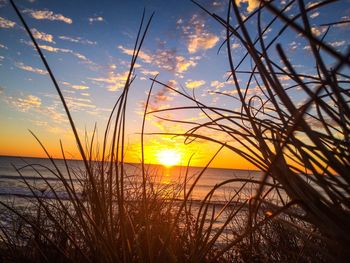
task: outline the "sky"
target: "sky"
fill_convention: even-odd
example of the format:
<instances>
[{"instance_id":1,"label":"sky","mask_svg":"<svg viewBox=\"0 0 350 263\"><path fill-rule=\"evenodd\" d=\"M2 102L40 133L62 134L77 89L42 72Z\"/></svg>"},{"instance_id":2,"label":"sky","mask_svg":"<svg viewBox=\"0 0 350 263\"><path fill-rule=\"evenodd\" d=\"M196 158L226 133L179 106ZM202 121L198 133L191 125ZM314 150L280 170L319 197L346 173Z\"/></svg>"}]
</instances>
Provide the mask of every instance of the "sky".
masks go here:
<instances>
[{"instance_id":1,"label":"sky","mask_svg":"<svg viewBox=\"0 0 350 263\"><path fill-rule=\"evenodd\" d=\"M136 162L140 160L140 134L145 102L151 83L151 78L158 74L158 80L175 88L195 93L197 98L204 103L229 109L239 109L239 102L227 96L219 96L213 92L234 94L233 82L227 79L229 67L225 48L218 50L225 37L225 29L189 0L131 0L125 1L49 0L17 0L16 2L53 71L63 92L81 137L90 136L96 124L100 143L111 110L121 91L126 78L135 41L143 10L146 9L146 17L155 14L137 62L135 71L136 77L131 87L126 118L127 122L127 161ZM28 130L33 131L54 157L61 157L59 141L62 140L67 158L79 158L79 154L61 103L45 68L22 25L8 1L0 0L0 155L29 156L41 157L45 154ZM194 154L192 165L204 166L220 146L201 141L185 145L183 138L158 135L148 135L145 142L146 162L156 163L160 151L169 149L181 153L181 164L186 164L189 157ZM309 13L314 35L320 37L325 31L324 23L350 19L350 1L342 0L335 4ZM278 40L293 57L293 64L310 74L315 70L312 62L306 59L310 49L303 38L287 30ZM188 100L160 85L155 85L149 105L150 110L190 105ZM325 41L341 52L345 50L350 39L349 25L333 27ZM148 115L146 125L146 132L186 132L186 127L177 123L173 123ZM225 149L213 165L219 167L246 169L254 169L253 165ZM174 111L163 113L162 117L191 121L205 120L204 113L197 111ZM215 1L201 0L202 4L212 12L226 17L227 1ZM248 16L258 5L254 0L237 0L243 16ZM233 56L238 59L244 55L242 45L233 38L232 47ZM248 26L251 35L256 36L256 21L252 20ZM281 24L277 24L267 34L267 38L272 38ZM290 1L276 1L278 6L285 6ZM292 5L288 12L293 13L298 6ZM305 1L309 7L317 1ZM243 66L250 67L250 61L245 61ZM272 19L266 13L262 20ZM296 98L303 99L301 95L293 94ZM242 75L241 82L248 81ZM228 138L217 138L223 141Z\"/></svg>"}]
</instances>

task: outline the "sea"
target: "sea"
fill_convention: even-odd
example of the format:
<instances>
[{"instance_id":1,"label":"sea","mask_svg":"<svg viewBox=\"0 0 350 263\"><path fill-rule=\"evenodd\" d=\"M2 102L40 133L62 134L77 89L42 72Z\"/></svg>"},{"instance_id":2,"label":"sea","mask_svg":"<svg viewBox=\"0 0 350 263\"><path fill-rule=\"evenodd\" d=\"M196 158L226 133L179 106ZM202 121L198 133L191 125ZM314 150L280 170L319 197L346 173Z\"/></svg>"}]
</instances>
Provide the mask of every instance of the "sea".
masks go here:
<instances>
[{"instance_id":1,"label":"sea","mask_svg":"<svg viewBox=\"0 0 350 263\"><path fill-rule=\"evenodd\" d=\"M236 209L241 203L244 207L231 223L225 227L217 242L224 244L233 237L235 226L235 221L244 222L248 211L247 202L251 197L255 195L258 184L248 183L247 180L259 181L263 175L261 171L249 170L191 167L183 167L179 166L169 167L158 165L144 165L148 175L149 185L158 189L166 189L161 193L167 193L171 200L180 201L184 199L184 181L187 180L186 189L187 194L193 182L197 182L188 198L191 202L192 212L197 213L203 201L215 210L215 222L210 228L215 234L225 223L230 213L221 212L226 208ZM0 156L0 221L11 223L5 214L1 215L3 208L1 204L8 204L12 207L16 207L24 211L32 210L30 205L35 203L35 198L54 199L67 200L69 203L69 195L65 192L60 179L55 176L56 170L60 170L64 177L69 178L65 161L61 159L55 159L55 168L50 159L6 156ZM71 182L77 185L77 196L84 199L83 191L79 192L79 188L82 184L81 180L85 170L82 160L67 160L67 166L70 167ZM130 164L125 164L125 177L126 185L138 182L139 187L142 179L141 164ZM272 191L269 195L270 200L278 198ZM209 199L205 199L214 188L216 189ZM211 224L209 219L204 222L205 228ZM230 179L230 183L222 184Z\"/></svg>"},{"instance_id":2,"label":"sea","mask_svg":"<svg viewBox=\"0 0 350 263\"><path fill-rule=\"evenodd\" d=\"M252 183L246 183L244 179L260 180L263 174L259 171L253 170L245 170L214 168L188 167L175 166L173 167L164 167L160 165L146 165L147 173L153 182L160 187L166 187L176 189L187 179L187 192L195 179L200 177L189 197L193 200L201 201L214 187L228 180L234 181L218 188L212 196L211 201L220 202L226 202L229 198L242 188L244 189L240 191L242 198L249 198L253 195L257 185ZM55 159L56 169L49 159L43 158L15 157L11 156L0 156L0 199L8 199L12 197L21 197L27 199L41 194L43 198L56 198L46 185L45 180L54 186L60 184L60 180L55 176L54 172L58 168L67 179L68 177L65 161L61 159ZM79 174L84 174L84 163L80 160L67 160L67 164L74 172L72 183L80 181ZM125 164L125 172L128 177L134 177L141 180L142 176L140 164L131 164ZM60 198L68 198L68 196L64 191L56 190ZM35 186L32 191L28 188L25 182ZM184 196L180 193L179 198Z\"/></svg>"}]
</instances>

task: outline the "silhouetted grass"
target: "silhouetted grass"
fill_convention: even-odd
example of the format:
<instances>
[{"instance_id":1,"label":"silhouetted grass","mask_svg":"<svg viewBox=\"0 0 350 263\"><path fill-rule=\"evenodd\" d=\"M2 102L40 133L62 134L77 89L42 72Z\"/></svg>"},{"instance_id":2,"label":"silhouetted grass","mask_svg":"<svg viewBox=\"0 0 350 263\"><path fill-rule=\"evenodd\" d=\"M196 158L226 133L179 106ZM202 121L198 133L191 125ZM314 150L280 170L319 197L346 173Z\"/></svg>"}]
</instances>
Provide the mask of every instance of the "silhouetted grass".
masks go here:
<instances>
[{"instance_id":1,"label":"silhouetted grass","mask_svg":"<svg viewBox=\"0 0 350 263\"><path fill-rule=\"evenodd\" d=\"M193 106L165 109L151 113L196 109L200 110L208 119L203 122L189 122L178 120L162 119L191 126L187 132L182 134L169 133L176 136L184 136L188 142L200 139L218 143L246 159L265 173L250 203L250 209L241 234L226 249L240 245L247 249L246 256L261 255L263 261L278 260L287 261L312 260L313 253L322 256L316 260L333 261L345 261L349 256L348 248L350 243L350 211L349 162L350 146L348 136L350 130L349 91L349 52L342 54L326 43L325 38L332 25L337 25L337 22L330 24L324 34L319 38L313 35L308 17L309 11L316 10L335 1L323 1L305 8L304 1L291 1L281 9L276 8L273 1L261 1L260 7L247 17L243 18L235 1L228 1L227 17L221 17L211 12L197 2L193 2L222 25L226 32L225 42L230 68L230 75L228 79L232 81L235 95L219 92L214 95L230 96L234 101L240 101L240 110L205 105L195 97L156 81L193 102ZM307 59L315 63L316 75L298 73L282 46L277 42L287 29L292 29L309 43L311 52ZM290 199L285 201L282 195L278 206L265 198L265 193L269 191L279 191L276 186L281 187ZM242 59L235 62L231 45L232 38L238 40L246 52ZM284 23L271 38L265 39L266 34L275 22ZM279 239L273 235L280 230L285 239L291 238L290 242L273 246ZM247 25L253 18L256 25L257 38L253 39ZM306 101L295 100L290 91L299 91L306 95ZM259 216L267 203L272 207L268 214L268 218ZM292 4L300 10L292 16L285 15ZM301 208L302 213L293 215L288 212L289 207ZM227 136L235 143L226 143L218 139L223 134ZM244 60L250 60L252 70L242 69ZM266 13L273 14L269 21L262 22L261 17ZM249 91L254 88L253 84L257 87L259 94L249 95ZM240 84L239 78L243 73L249 81ZM280 256L269 255L270 247ZM216 135L207 136L206 130ZM287 85L281 78L289 79ZM276 183L272 186L266 183L271 181ZM259 251L259 244L263 245L264 249ZM296 257L289 257L290 253L295 253ZM262 234L263 228L269 231Z\"/></svg>"},{"instance_id":2,"label":"silhouetted grass","mask_svg":"<svg viewBox=\"0 0 350 263\"><path fill-rule=\"evenodd\" d=\"M206 105L194 97L153 79L145 108L141 132L142 164L136 175L128 174L124 160L126 112L128 93L135 77L134 67L153 16L146 21L143 13L125 85L110 115L104 135L102 149L98 149L94 131L84 148L62 93L46 60L15 4L10 0L34 44L53 82L65 109L84 163L84 171L73 169L67 161L61 144L65 170L61 170L37 137L33 134L55 169L47 168L43 175L37 164L29 164L24 168L31 168L43 181L42 192L22 175L23 168L15 168L34 198L29 200L25 208L1 201L3 215L0 226L2 240L0 250L4 262L267 262L340 262L349 258L350 232L349 201L349 126L350 119L348 77L342 69L349 66L349 54L343 55L312 34L307 13L333 1L322 2L306 9L302 0L297 2L300 12L291 18L285 15L286 9L296 1L292 1L280 11L271 2L265 2L247 18L242 18L235 1L228 2L227 18L222 18L196 3L226 29L226 45L233 87L238 96L218 93L214 95L230 96L240 102L241 107L239 111ZM179 182L177 191L155 184L144 162L143 138L146 114L177 110L195 109L204 113L208 119L202 123L163 119L192 126L187 133L170 135L184 136L187 143L199 139L217 143L221 146L204 168L188 183L189 174L187 169L183 182ZM201 177L222 148L228 148L246 159L264 172L263 179L232 178L214 186L200 202L193 202L190 197ZM281 64L271 57L270 50L286 29L292 29L309 41L318 74L311 76L296 71L281 45L275 44ZM148 104L154 83L163 85L193 102L193 106L173 108L148 113ZM214 192L234 182L242 185L223 203L213 203ZM241 60L235 63L230 49L233 36L239 40L247 53ZM273 39L267 43L263 36L276 21L285 23ZM301 106L287 92L299 88L309 97ZM222 141L214 136L206 136L202 129L227 135L240 146ZM245 24L252 18L256 18L258 37L253 41ZM248 91L254 79L262 95L249 96ZM261 17L265 11L275 15L266 26L262 26ZM330 68L324 60L324 51L338 62ZM240 69L245 58L252 61L251 70ZM49 173L60 181L59 187L45 178ZM238 81L238 74L246 74L249 82L245 85ZM280 76L289 78L293 84L286 86L281 84ZM43 198L45 191L51 192L53 198ZM59 194L64 191L66 199Z\"/></svg>"}]
</instances>

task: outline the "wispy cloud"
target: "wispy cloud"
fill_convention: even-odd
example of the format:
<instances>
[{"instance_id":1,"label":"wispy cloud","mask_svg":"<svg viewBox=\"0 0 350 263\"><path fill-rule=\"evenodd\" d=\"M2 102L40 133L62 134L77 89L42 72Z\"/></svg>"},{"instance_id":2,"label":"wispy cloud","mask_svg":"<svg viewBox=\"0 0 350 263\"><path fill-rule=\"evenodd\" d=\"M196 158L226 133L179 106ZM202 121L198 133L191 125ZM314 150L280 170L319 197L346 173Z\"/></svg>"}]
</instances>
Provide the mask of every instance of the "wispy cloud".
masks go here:
<instances>
[{"instance_id":1,"label":"wispy cloud","mask_svg":"<svg viewBox=\"0 0 350 263\"><path fill-rule=\"evenodd\" d=\"M165 49L161 49L163 50L158 50L152 55L144 51L140 51L138 58L144 62L149 64L156 65L158 68L178 73L183 73L191 67L198 65L195 61L197 57L186 58L177 54L175 50ZM133 54L133 50L124 47L120 45L118 47L124 54L131 55Z\"/></svg>"},{"instance_id":2,"label":"wispy cloud","mask_svg":"<svg viewBox=\"0 0 350 263\"><path fill-rule=\"evenodd\" d=\"M332 47L339 47L344 45L345 44L345 40L341 40L343 41L336 41L329 43Z\"/></svg>"},{"instance_id":3,"label":"wispy cloud","mask_svg":"<svg viewBox=\"0 0 350 263\"><path fill-rule=\"evenodd\" d=\"M225 82L223 82L215 80L216 81L211 81L210 86L216 89L220 89L225 86Z\"/></svg>"},{"instance_id":4,"label":"wispy cloud","mask_svg":"<svg viewBox=\"0 0 350 263\"><path fill-rule=\"evenodd\" d=\"M44 41L51 43L55 43L53 39L53 35L42 32L34 28L32 30L31 28L32 35L33 33L34 38Z\"/></svg>"},{"instance_id":5,"label":"wispy cloud","mask_svg":"<svg viewBox=\"0 0 350 263\"><path fill-rule=\"evenodd\" d=\"M17 97L11 96L5 97L5 101L9 104L16 108L18 111L23 112L28 112L30 109L35 108L39 108L41 105L41 100L39 97L32 95L28 95L24 97Z\"/></svg>"},{"instance_id":6,"label":"wispy cloud","mask_svg":"<svg viewBox=\"0 0 350 263\"><path fill-rule=\"evenodd\" d=\"M84 55L83 55L79 53L69 49L59 48L46 45L39 45L40 48L47 51L56 53L58 52L67 53L71 54L80 60L87 64L94 64L94 62L93 62Z\"/></svg>"},{"instance_id":7,"label":"wispy cloud","mask_svg":"<svg viewBox=\"0 0 350 263\"><path fill-rule=\"evenodd\" d=\"M312 34L316 35L314 36L319 36L324 33L327 29L326 27L320 27L315 26L311 27L311 29Z\"/></svg>"},{"instance_id":8,"label":"wispy cloud","mask_svg":"<svg viewBox=\"0 0 350 263\"><path fill-rule=\"evenodd\" d=\"M104 20L105 19L101 16L95 16L97 17L92 17L88 18L88 19L90 23L90 24L96 22L103 22Z\"/></svg>"},{"instance_id":9,"label":"wispy cloud","mask_svg":"<svg viewBox=\"0 0 350 263\"><path fill-rule=\"evenodd\" d=\"M182 25L181 28L185 37L187 40L187 51L191 54L198 52L202 50L207 50L212 48L219 42L219 37L212 33L208 32L205 28L205 20L197 15L195 13L190 20L187 25ZM179 25L183 23L177 24Z\"/></svg>"},{"instance_id":10,"label":"wispy cloud","mask_svg":"<svg viewBox=\"0 0 350 263\"><path fill-rule=\"evenodd\" d=\"M216 35L209 33L203 33L199 35L194 35L190 38L188 46L188 49L189 53L195 53L200 50L206 50L214 47L219 40L219 39Z\"/></svg>"},{"instance_id":11,"label":"wispy cloud","mask_svg":"<svg viewBox=\"0 0 350 263\"><path fill-rule=\"evenodd\" d=\"M320 1L316 0L318 1L311 1L307 3L306 7L309 8L310 8L322 2Z\"/></svg>"},{"instance_id":12,"label":"wispy cloud","mask_svg":"<svg viewBox=\"0 0 350 263\"><path fill-rule=\"evenodd\" d=\"M189 79L189 80L185 82L185 86L188 88L192 89L197 88L204 85L206 82L203 80L193 80Z\"/></svg>"},{"instance_id":13,"label":"wispy cloud","mask_svg":"<svg viewBox=\"0 0 350 263\"><path fill-rule=\"evenodd\" d=\"M241 47L242 46L238 43L233 43L232 45L232 49L237 49Z\"/></svg>"},{"instance_id":14,"label":"wispy cloud","mask_svg":"<svg viewBox=\"0 0 350 263\"><path fill-rule=\"evenodd\" d=\"M310 17L311 18L313 19L314 18L318 17L320 13L319 12L315 12L311 14Z\"/></svg>"},{"instance_id":15,"label":"wispy cloud","mask_svg":"<svg viewBox=\"0 0 350 263\"><path fill-rule=\"evenodd\" d=\"M144 69L142 71L141 69L141 73L144 75L147 75L154 76L160 73L158 72L160 71L154 71L156 70L153 71L145 69Z\"/></svg>"},{"instance_id":16,"label":"wispy cloud","mask_svg":"<svg viewBox=\"0 0 350 263\"><path fill-rule=\"evenodd\" d=\"M89 99L85 98L69 97L65 97L66 100L69 108L74 111L78 111L84 109L95 109L96 107L97 106L91 103L93 102Z\"/></svg>"},{"instance_id":17,"label":"wispy cloud","mask_svg":"<svg viewBox=\"0 0 350 263\"><path fill-rule=\"evenodd\" d=\"M13 28L16 24L16 23L12 21L2 17L0 17L0 28Z\"/></svg>"},{"instance_id":18,"label":"wispy cloud","mask_svg":"<svg viewBox=\"0 0 350 263\"><path fill-rule=\"evenodd\" d=\"M112 71L110 71L105 78L88 78L93 81L100 82L107 84L107 89L110 91L116 91L123 87L124 87L129 71L127 71L120 73L116 73Z\"/></svg>"},{"instance_id":19,"label":"wispy cloud","mask_svg":"<svg viewBox=\"0 0 350 263\"><path fill-rule=\"evenodd\" d=\"M44 105L42 99L32 94L27 95L21 94L7 96L6 95L2 96L3 100L9 105L13 108L20 112L32 112L37 119L43 119L41 115L44 115L46 119L47 117L54 122L60 124L68 122L66 116L62 111L61 103L58 99L58 96L55 96L53 101L51 101L49 105ZM45 123L40 123L43 124Z\"/></svg>"},{"instance_id":20,"label":"wispy cloud","mask_svg":"<svg viewBox=\"0 0 350 263\"><path fill-rule=\"evenodd\" d=\"M75 84L71 84L71 83L64 81L66 82L60 82L63 84L66 86L67 86L73 89L80 90L85 90L89 89L89 87L85 85L82 85L78 84L80 85Z\"/></svg>"},{"instance_id":21,"label":"wispy cloud","mask_svg":"<svg viewBox=\"0 0 350 263\"><path fill-rule=\"evenodd\" d=\"M169 89L165 87L164 87L156 93L153 97L153 101L155 104L162 103L166 101L172 101L173 99L173 97L169 96Z\"/></svg>"},{"instance_id":22,"label":"wispy cloud","mask_svg":"<svg viewBox=\"0 0 350 263\"><path fill-rule=\"evenodd\" d=\"M45 75L49 73L45 70L26 65L22 62L17 62L19 63L15 63L15 66L20 69L31 72L42 75Z\"/></svg>"},{"instance_id":23,"label":"wispy cloud","mask_svg":"<svg viewBox=\"0 0 350 263\"><path fill-rule=\"evenodd\" d=\"M85 44L92 45L96 45L97 43L96 41L92 41L79 37L60 36L59 35L59 39L75 43Z\"/></svg>"},{"instance_id":24,"label":"wispy cloud","mask_svg":"<svg viewBox=\"0 0 350 263\"><path fill-rule=\"evenodd\" d=\"M151 55L147 54L143 51L141 50L138 55L138 58L142 60L147 63L151 63L152 61L153 60ZM125 54L132 56L133 54L133 49L129 49L124 47L121 45L119 45L118 48Z\"/></svg>"},{"instance_id":25,"label":"wispy cloud","mask_svg":"<svg viewBox=\"0 0 350 263\"><path fill-rule=\"evenodd\" d=\"M8 49L8 47L0 43L0 48L7 49Z\"/></svg>"},{"instance_id":26,"label":"wispy cloud","mask_svg":"<svg viewBox=\"0 0 350 263\"><path fill-rule=\"evenodd\" d=\"M81 90L85 90L89 89L89 87L84 85L72 85L71 87L74 89Z\"/></svg>"},{"instance_id":27,"label":"wispy cloud","mask_svg":"<svg viewBox=\"0 0 350 263\"><path fill-rule=\"evenodd\" d=\"M68 24L72 24L73 22L74 21L70 18L63 16L65 15L60 14L56 14L52 11L46 10L34 10L28 9L23 12L30 14L29 15L33 18L39 20L40 20L61 21Z\"/></svg>"},{"instance_id":28,"label":"wispy cloud","mask_svg":"<svg viewBox=\"0 0 350 263\"><path fill-rule=\"evenodd\" d=\"M194 60L188 59L182 56L177 56L176 59L176 71L180 73L184 73L186 71L191 67L195 67L197 64Z\"/></svg>"},{"instance_id":29,"label":"wispy cloud","mask_svg":"<svg viewBox=\"0 0 350 263\"><path fill-rule=\"evenodd\" d=\"M235 0L235 1L240 7L243 4L247 4L247 9L245 9L249 12L251 12L254 11L258 6L259 8L259 0Z\"/></svg>"}]
</instances>

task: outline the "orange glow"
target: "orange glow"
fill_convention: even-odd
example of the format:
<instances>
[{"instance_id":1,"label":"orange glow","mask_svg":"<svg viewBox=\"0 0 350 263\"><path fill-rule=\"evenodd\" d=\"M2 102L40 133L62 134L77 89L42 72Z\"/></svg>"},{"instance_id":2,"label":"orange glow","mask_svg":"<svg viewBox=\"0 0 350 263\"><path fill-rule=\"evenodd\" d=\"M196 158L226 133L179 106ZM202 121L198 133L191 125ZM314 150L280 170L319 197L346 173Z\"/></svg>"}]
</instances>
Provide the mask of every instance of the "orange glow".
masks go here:
<instances>
[{"instance_id":1,"label":"orange glow","mask_svg":"<svg viewBox=\"0 0 350 263\"><path fill-rule=\"evenodd\" d=\"M159 151L158 151L156 155L157 159L158 162L163 165L167 167L168 167L180 164L181 159L181 155L178 151L171 149L164 149Z\"/></svg>"}]
</instances>

